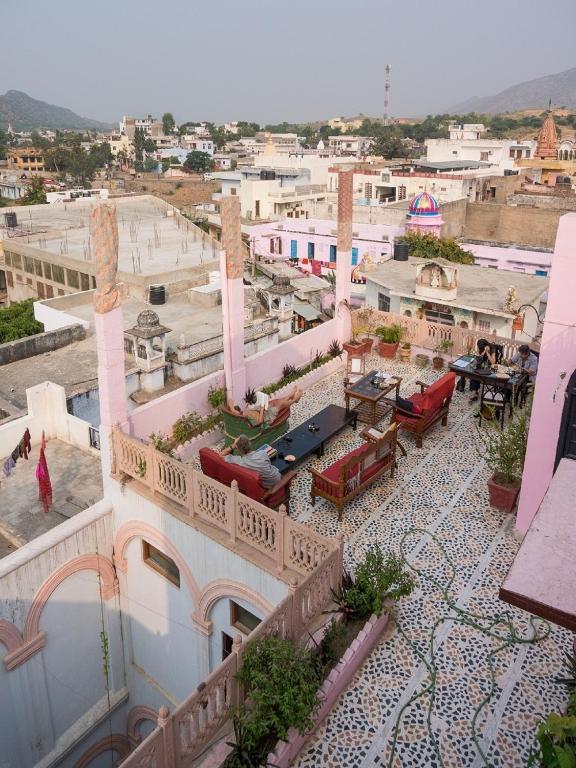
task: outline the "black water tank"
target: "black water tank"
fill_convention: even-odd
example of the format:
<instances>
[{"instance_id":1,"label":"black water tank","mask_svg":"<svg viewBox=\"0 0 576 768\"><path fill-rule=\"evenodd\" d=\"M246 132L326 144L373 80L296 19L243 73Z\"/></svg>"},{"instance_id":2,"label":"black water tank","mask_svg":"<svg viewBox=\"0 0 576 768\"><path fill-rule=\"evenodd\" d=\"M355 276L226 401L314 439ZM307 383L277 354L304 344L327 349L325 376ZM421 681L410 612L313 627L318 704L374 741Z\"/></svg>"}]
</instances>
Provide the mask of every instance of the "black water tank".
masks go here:
<instances>
[{"instance_id":1,"label":"black water tank","mask_svg":"<svg viewBox=\"0 0 576 768\"><path fill-rule=\"evenodd\" d=\"M396 241L394 244L394 260L403 261L407 261L409 257L409 244L404 241Z\"/></svg>"},{"instance_id":2,"label":"black water tank","mask_svg":"<svg viewBox=\"0 0 576 768\"><path fill-rule=\"evenodd\" d=\"M165 304L166 297L165 294L165 285L149 285L149 300L150 304L155 305L161 305Z\"/></svg>"},{"instance_id":3,"label":"black water tank","mask_svg":"<svg viewBox=\"0 0 576 768\"><path fill-rule=\"evenodd\" d=\"M4 214L5 222L5 226L8 228L17 228L17 212L7 212Z\"/></svg>"}]
</instances>

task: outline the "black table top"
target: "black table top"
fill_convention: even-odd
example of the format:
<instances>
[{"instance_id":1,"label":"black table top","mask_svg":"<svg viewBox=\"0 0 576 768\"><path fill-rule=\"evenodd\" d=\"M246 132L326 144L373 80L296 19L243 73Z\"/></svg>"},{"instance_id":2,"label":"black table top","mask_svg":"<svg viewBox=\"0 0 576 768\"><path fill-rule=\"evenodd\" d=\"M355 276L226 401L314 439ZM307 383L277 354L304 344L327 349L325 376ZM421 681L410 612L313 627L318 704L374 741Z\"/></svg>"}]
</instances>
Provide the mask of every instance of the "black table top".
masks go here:
<instances>
[{"instance_id":1,"label":"black table top","mask_svg":"<svg viewBox=\"0 0 576 768\"><path fill-rule=\"evenodd\" d=\"M282 474L291 469L295 468L301 461L320 449L323 443L335 435L346 426L352 423L358 415L351 411L347 412L345 408L332 404L322 410L310 419L291 430L272 443L278 452L277 456L272 459L272 463ZM296 460L292 462L285 462L280 455L294 455ZM311 431L308 427L311 423L320 428L316 431Z\"/></svg>"},{"instance_id":2,"label":"black table top","mask_svg":"<svg viewBox=\"0 0 576 768\"><path fill-rule=\"evenodd\" d=\"M479 371L475 368L475 360L473 359L466 366L461 367L453 363L449 366L450 370L460 375L480 381L484 381L492 386L496 385L505 388L510 388L521 385L526 378L526 374L518 371L506 379L500 377L491 372L487 373ZM464 357L457 360L466 359L470 356L463 356Z\"/></svg>"},{"instance_id":3,"label":"black table top","mask_svg":"<svg viewBox=\"0 0 576 768\"><path fill-rule=\"evenodd\" d=\"M379 372L376 370L372 370L365 375L350 387L346 388L348 393L371 399L378 399L387 394L397 383L397 377L392 377L385 380L385 385L382 389L377 385L372 384L373 377Z\"/></svg>"}]
</instances>

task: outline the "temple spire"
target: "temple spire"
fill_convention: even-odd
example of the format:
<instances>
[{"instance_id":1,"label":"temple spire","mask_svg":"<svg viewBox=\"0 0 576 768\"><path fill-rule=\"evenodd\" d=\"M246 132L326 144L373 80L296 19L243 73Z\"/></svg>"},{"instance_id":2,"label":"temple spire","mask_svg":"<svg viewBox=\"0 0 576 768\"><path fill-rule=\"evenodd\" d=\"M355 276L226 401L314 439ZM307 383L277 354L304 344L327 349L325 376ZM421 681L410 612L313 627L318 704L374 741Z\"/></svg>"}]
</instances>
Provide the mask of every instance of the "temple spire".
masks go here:
<instances>
[{"instance_id":1,"label":"temple spire","mask_svg":"<svg viewBox=\"0 0 576 768\"><path fill-rule=\"evenodd\" d=\"M535 157L541 159L557 159L557 151L558 137L553 115L550 110L546 117L538 135L536 152Z\"/></svg>"}]
</instances>

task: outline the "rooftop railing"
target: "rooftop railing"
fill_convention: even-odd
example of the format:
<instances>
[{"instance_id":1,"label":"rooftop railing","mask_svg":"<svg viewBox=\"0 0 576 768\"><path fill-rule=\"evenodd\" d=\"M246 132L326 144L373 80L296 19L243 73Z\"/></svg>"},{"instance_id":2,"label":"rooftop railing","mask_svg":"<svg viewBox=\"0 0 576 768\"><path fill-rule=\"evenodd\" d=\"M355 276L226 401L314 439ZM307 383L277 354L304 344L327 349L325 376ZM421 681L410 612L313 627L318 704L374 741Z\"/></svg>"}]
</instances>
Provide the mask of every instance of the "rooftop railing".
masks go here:
<instances>
[{"instance_id":1,"label":"rooftop railing","mask_svg":"<svg viewBox=\"0 0 576 768\"><path fill-rule=\"evenodd\" d=\"M226 532L228 545L233 548L238 543L247 545L252 560L262 568L282 579L291 582L294 576L306 576L315 570L333 551L338 543L318 535L310 528L290 519L283 507L277 512L240 493L235 483L228 487L194 469L192 465L183 463L158 450L152 445L126 435L117 426L112 433L115 466L115 471L130 477L142 484L160 500L177 504L179 514L221 542L221 532Z\"/></svg>"},{"instance_id":2,"label":"rooftop railing","mask_svg":"<svg viewBox=\"0 0 576 768\"><path fill-rule=\"evenodd\" d=\"M190 362L214 355L223 351L223 334L219 335L193 343L184 347L180 347L176 349L176 353L179 363L185 363ZM278 331L278 318L267 318L261 321L253 323L244 329L244 341L248 342L264 336L272 334Z\"/></svg>"}]
</instances>

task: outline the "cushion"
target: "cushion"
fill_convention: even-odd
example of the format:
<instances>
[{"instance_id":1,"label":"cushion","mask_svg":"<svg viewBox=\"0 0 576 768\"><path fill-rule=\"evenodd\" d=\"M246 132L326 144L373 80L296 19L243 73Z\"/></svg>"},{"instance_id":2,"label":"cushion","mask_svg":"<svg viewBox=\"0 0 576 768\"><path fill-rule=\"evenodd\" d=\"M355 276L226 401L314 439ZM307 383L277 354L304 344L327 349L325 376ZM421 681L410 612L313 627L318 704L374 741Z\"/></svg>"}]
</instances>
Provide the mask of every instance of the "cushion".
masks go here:
<instances>
[{"instance_id":1,"label":"cushion","mask_svg":"<svg viewBox=\"0 0 576 768\"><path fill-rule=\"evenodd\" d=\"M202 471L209 477L229 486L234 478L237 481L240 492L255 500L260 500L265 492L259 473L255 471L239 465L226 462L224 458L217 452L209 448L201 448L199 454Z\"/></svg>"},{"instance_id":2,"label":"cushion","mask_svg":"<svg viewBox=\"0 0 576 768\"><path fill-rule=\"evenodd\" d=\"M422 410L418 402L414 400L414 395L411 399L407 399L397 396L396 401L397 405L402 409L411 413L420 414Z\"/></svg>"},{"instance_id":3,"label":"cushion","mask_svg":"<svg viewBox=\"0 0 576 768\"><path fill-rule=\"evenodd\" d=\"M440 407L444 401L452 395L454 389L456 376L454 372L449 372L433 383L430 387L426 388L422 396L422 406L423 410L436 409Z\"/></svg>"},{"instance_id":4,"label":"cushion","mask_svg":"<svg viewBox=\"0 0 576 768\"><path fill-rule=\"evenodd\" d=\"M383 468L387 463L388 465L390 457L389 455L375 462L365 469L363 471L361 474L361 484L367 481Z\"/></svg>"}]
</instances>

